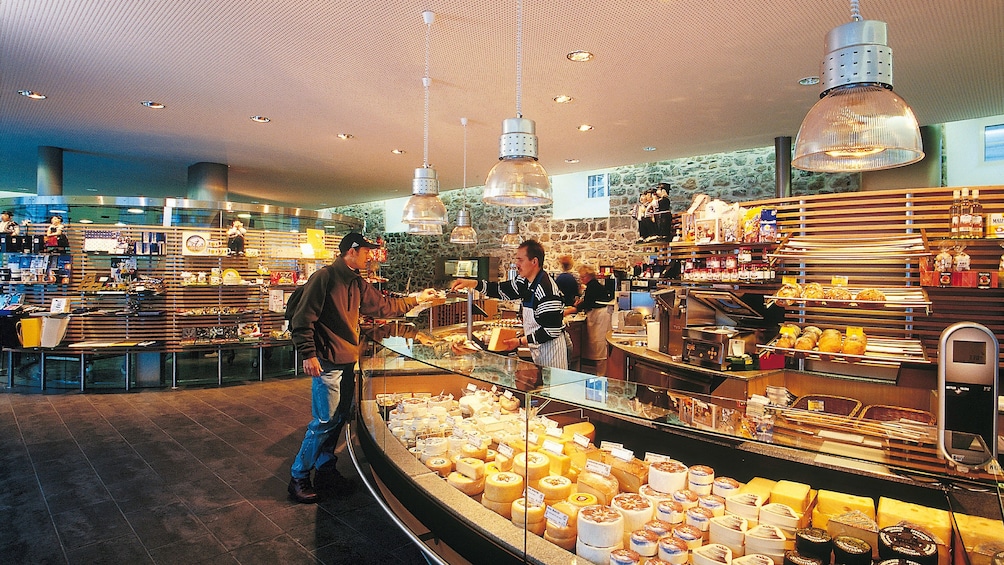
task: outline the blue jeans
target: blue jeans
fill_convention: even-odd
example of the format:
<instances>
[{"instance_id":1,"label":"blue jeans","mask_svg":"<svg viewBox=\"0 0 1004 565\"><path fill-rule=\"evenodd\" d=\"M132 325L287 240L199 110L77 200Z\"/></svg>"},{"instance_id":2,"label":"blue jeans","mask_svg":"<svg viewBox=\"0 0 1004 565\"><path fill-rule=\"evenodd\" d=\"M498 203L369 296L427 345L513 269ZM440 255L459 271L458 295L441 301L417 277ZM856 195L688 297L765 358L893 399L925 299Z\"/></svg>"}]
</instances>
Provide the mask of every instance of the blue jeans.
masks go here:
<instances>
[{"instance_id":1,"label":"blue jeans","mask_svg":"<svg viewBox=\"0 0 1004 565\"><path fill-rule=\"evenodd\" d=\"M354 392L354 369L355 363L336 365L320 359L322 374L312 378L312 395L311 402L312 420L308 425L304 439L291 467L291 476L296 479L309 478L311 471L337 459L334 452L341 430L350 413Z\"/></svg>"}]
</instances>

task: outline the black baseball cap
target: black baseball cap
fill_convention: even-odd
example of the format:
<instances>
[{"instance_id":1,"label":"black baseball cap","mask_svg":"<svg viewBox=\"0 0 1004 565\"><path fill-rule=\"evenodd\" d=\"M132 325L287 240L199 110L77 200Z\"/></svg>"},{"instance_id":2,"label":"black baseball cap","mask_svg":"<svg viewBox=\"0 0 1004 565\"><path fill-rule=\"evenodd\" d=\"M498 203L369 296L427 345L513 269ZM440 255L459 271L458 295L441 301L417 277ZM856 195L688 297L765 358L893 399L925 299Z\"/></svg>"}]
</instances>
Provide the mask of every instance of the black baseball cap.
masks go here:
<instances>
[{"instance_id":1,"label":"black baseball cap","mask_svg":"<svg viewBox=\"0 0 1004 565\"><path fill-rule=\"evenodd\" d=\"M379 245L366 239L359 233L352 232L344 236L339 243L339 249L342 254L346 253L348 250L358 248L368 248L372 249L379 248Z\"/></svg>"}]
</instances>

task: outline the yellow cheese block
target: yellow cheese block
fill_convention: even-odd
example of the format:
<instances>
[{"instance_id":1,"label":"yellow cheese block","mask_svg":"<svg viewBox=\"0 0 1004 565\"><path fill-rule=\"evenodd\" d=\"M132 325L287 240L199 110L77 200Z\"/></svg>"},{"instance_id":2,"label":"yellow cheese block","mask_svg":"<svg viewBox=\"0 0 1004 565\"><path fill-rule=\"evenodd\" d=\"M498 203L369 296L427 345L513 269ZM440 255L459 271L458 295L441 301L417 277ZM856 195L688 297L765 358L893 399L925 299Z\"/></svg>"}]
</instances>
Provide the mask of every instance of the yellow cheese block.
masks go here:
<instances>
[{"instance_id":1,"label":"yellow cheese block","mask_svg":"<svg viewBox=\"0 0 1004 565\"><path fill-rule=\"evenodd\" d=\"M955 518L959 528L963 542L968 552L972 553L977 546L988 544L992 542L1004 542L1004 524L999 520L993 520L981 517L962 514L955 514Z\"/></svg>"},{"instance_id":2,"label":"yellow cheese block","mask_svg":"<svg viewBox=\"0 0 1004 565\"><path fill-rule=\"evenodd\" d=\"M597 448L591 444L587 447L584 447L571 441L568 441L563 444L563 454L570 456L570 463L572 468L580 470L584 469L586 465L586 461L590 459L597 460L602 460L602 452Z\"/></svg>"},{"instance_id":3,"label":"yellow cheese block","mask_svg":"<svg viewBox=\"0 0 1004 565\"><path fill-rule=\"evenodd\" d=\"M447 477L448 484L470 496L474 496L483 492L485 484L485 479L472 479L456 471L450 473Z\"/></svg>"},{"instance_id":4,"label":"yellow cheese block","mask_svg":"<svg viewBox=\"0 0 1004 565\"><path fill-rule=\"evenodd\" d=\"M567 501L572 505L578 508L581 508L598 504L598 500L595 494L583 492L575 492L568 497Z\"/></svg>"},{"instance_id":5,"label":"yellow cheese block","mask_svg":"<svg viewBox=\"0 0 1004 565\"><path fill-rule=\"evenodd\" d=\"M496 501L489 499L486 497L482 497L482 505L507 519L511 519L511 501Z\"/></svg>"},{"instance_id":6,"label":"yellow cheese block","mask_svg":"<svg viewBox=\"0 0 1004 565\"><path fill-rule=\"evenodd\" d=\"M776 503L785 504L800 514L804 513L808 507L810 500L810 486L805 484L795 482L786 480L780 480L773 486L768 499L770 503Z\"/></svg>"},{"instance_id":7,"label":"yellow cheese block","mask_svg":"<svg viewBox=\"0 0 1004 565\"><path fill-rule=\"evenodd\" d=\"M586 493L595 495L599 505L608 505L612 499L619 491L619 484L616 478L612 476L604 476L588 471L583 471L579 474L576 486L578 493Z\"/></svg>"},{"instance_id":8,"label":"yellow cheese block","mask_svg":"<svg viewBox=\"0 0 1004 565\"><path fill-rule=\"evenodd\" d=\"M873 559L878 559L878 526L874 519L859 510L852 510L845 513L832 516L822 515L824 520L828 519L824 527L833 539L839 535L848 535L868 542L872 548ZM814 509L813 525L817 521Z\"/></svg>"},{"instance_id":9,"label":"yellow cheese block","mask_svg":"<svg viewBox=\"0 0 1004 565\"><path fill-rule=\"evenodd\" d=\"M747 483L739 488L739 493L751 493L759 495L763 501L769 500L770 495L777 481L759 477L755 477Z\"/></svg>"},{"instance_id":10,"label":"yellow cheese block","mask_svg":"<svg viewBox=\"0 0 1004 565\"><path fill-rule=\"evenodd\" d=\"M483 460L471 457L463 457L456 462L456 471L472 479L482 479L485 475L485 464Z\"/></svg>"},{"instance_id":11,"label":"yellow cheese block","mask_svg":"<svg viewBox=\"0 0 1004 565\"><path fill-rule=\"evenodd\" d=\"M634 457L630 462L613 456L610 452L602 451L602 462L611 466L611 475L617 479L620 492L638 493L641 486L648 482L649 464Z\"/></svg>"},{"instance_id":12,"label":"yellow cheese block","mask_svg":"<svg viewBox=\"0 0 1004 565\"><path fill-rule=\"evenodd\" d=\"M816 503L812 515L812 523L814 527L825 529L827 527L826 523L831 517L843 514L853 510L857 510L873 520L875 519L875 505L872 498L847 494L826 490L819 490L816 496Z\"/></svg>"},{"instance_id":13,"label":"yellow cheese block","mask_svg":"<svg viewBox=\"0 0 1004 565\"><path fill-rule=\"evenodd\" d=\"M510 349L504 345L503 341L516 337L518 329L506 327L493 327L491 333L488 349L491 351L506 351Z\"/></svg>"},{"instance_id":14,"label":"yellow cheese block","mask_svg":"<svg viewBox=\"0 0 1004 565\"><path fill-rule=\"evenodd\" d=\"M545 505L533 506L527 506L526 498L521 496L512 501L511 506L511 518L513 523L521 526L528 523L534 523L544 521Z\"/></svg>"},{"instance_id":15,"label":"yellow cheese block","mask_svg":"<svg viewBox=\"0 0 1004 565\"><path fill-rule=\"evenodd\" d=\"M590 442L595 442L595 428L593 424L589 422L579 422L565 425L562 430L562 441L572 441L575 434L579 434L588 438Z\"/></svg>"},{"instance_id":16,"label":"yellow cheese block","mask_svg":"<svg viewBox=\"0 0 1004 565\"><path fill-rule=\"evenodd\" d=\"M507 471L511 470L512 466L512 458L507 457L501 453L497 453L493 462L497 465L499 469L503 471Z\"/></svg>"},{"instance_id":17,"label":"yellow cheese block","mask_svg":"<svg viewBox=\"0 0 1004 565\"><path fill-rule=\"evenodd\" d=\"M474 458L484 461L487 456L487 445L475 446L469 443L464 443L460 450L463 457Z\"/></svg>"},{"instance_id":18,"label":"yellow cheese block","mask_svg":"<svg viewBox=\"0 0 1004 565\"><path fill-rule=\"evenodd\" d=\"M524 488L524 478L517 474L512 472L500 472L488 476L485 481L484 497L493 501L500 502L510 502L522 496Z\"/></svg>"},{"instance_id":19,"label":"yellow cheese block","mask_svg":"<svg viewBox=\"0 0 1004 565\"><path fill-rule=\"evenodd\" d=\"M879 529L905 521L918 526L926 532L934 535L940 543L951 543L952 537L952 525L951 516L948 511L931 508L884 497L880 497L878 506L876 519Z\"/></svg>"},{"instance_id":20,"label":"yellow cheese block","mask_svg":"<svg viewBox=\"0 0 1004 565\"><path fill-rule=\"evenodd\" d=\"M554 453L548 450L542 450L541 453L544 453L550 459L549 473L551 475L565 476L570 470L571 459L568 455Z\"/></svg>"},{"instance_id":21,"label":"yellow cheese block","mask_svg":"<svg viewBox=\"0 0 1004 565\"><path fill-rule=\"evenodd\" d=\"M572 488L572 481L566 477L555 475L549 475L538 481L538 489L543 493L545 500L564 500L571 494Z\"/></svg>"}]
</instances>

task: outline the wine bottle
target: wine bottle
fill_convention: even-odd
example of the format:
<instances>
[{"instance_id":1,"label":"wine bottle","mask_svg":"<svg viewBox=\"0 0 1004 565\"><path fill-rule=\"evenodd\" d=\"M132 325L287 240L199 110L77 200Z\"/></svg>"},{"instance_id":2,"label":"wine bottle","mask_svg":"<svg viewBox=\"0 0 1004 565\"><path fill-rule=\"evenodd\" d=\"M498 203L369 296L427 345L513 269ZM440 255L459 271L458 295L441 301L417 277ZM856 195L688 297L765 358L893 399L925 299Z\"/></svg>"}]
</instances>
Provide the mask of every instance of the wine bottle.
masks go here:
<instances>
[{"instance_id":1,"label":"wine bottle","mask_svg":"<svg viewBox=\"0 0 1004 565\"><path fill-rule=\"evenodd\" d=\"M961 209L960 190L953 190L953 201L950 210L950 237L954 239L959 237L959 228Z\"/></svg>"},{"instance_id":2,"label":"wine bottle","mask_svg":"<svg viewBox=\"0 0 1004 565\"><path fill-rule=\"evenodd\" d=\"M960 215L958 237L964 239L971 237L971 225L972 203L969 198L968 188L961 188Z\"/></svg>"},{"instance_id":3,"label":"wine bottle","mask_svg":"<svg viewBox=\"0 0 1004 565\"><path fill-rule=\"evenodd\" d=\"M970 238L984 238L984 228L983 209L982 205L979 201L979 189L973 189L972 194L972 200L970 222Z\"/></svg>"}]
</instances>

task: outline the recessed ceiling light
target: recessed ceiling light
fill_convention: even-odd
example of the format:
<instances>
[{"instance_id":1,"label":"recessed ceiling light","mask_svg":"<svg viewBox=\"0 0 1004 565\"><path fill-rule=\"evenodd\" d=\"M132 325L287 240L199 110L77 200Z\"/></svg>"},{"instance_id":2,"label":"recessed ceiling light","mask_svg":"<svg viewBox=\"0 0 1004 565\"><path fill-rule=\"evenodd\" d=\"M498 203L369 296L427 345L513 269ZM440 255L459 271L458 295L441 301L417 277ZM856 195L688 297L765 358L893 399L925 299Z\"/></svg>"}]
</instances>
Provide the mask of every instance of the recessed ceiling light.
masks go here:
<instances>
[{"instance_id":1,"label":"recessed ceiling light","mask_svg":"<svg viewBox=\"0 0 1004 565\"><path fill-rule=\"evenodd\" d=\"M396 155L402 155L406 153L406 151L402 149L393 149L391 152Z\"/></svg>"},{"instance_id":2,"label":"recessed ceiling light","mask_svg":"<svg viewBox=\"0 0 1004 565\"><path fill-rule=\"evenodd\" d=\"M251 214L249 213L240 213L236 215L238 216L236 217L244 219L249 219L251 218Z\"/></svg>"},{"instance_id":3,"label":"recessed ceiling light","mask_svg":"<svg viewBox=\"0 0 1004 565\"><path fill-rule=\"evenodd\" d=\"M163 109L167 106L162 103L150 100L146 100L141 102L141 106L142 105L148 108L155 109Z\"/></svg>"},{"instance_id":4,"label":"recessed ceiling light","mask_svg":"<svg viewBox=\"0 0 1004 565\"><path fill-rule=\"evenodd\" d=\"M337 137L342 140L348 140L354 138L354 134L344 133L340 133L336 135L338 136Z\"/></svg>"},{"instance_id":5,"label":"recessed ceiling light","mask_svg":"<svg viewBox=\"0 0 1004 565\"><path fill-rule=\"evenodd\" d=\"M68 214L67 210L57 209L52 209L47 211L50 216L54 214Z\"/></svg>"},{"instance_id":6,"label":"recessed ceiling light","mask_svg":"<svg viewBox=\"0 0 1004 565\"><path fill-rule=\"evenodd\" d=\"M645 146L647 147L643 147L643 151L649 151L647 152L655 151L657 148L653 146Z\"/></svg>"},{"instance_id":7,"label":"recessed ceiling light","mask_svg":"<svg viewBox=\"0 0 1004 565\"><path fill-rule=\"evenodd\" d=\"M573 164L578 163L581 161L578 159L573 158L564 159L565 163Z\"/></svg>"},{"instance_id":8,"label":"recessed ceiling light","mask_svg":"<svg viewBox=\"0 0 1004 565\"><path fill-rule=\"evenodd\" d=\"M95 188L86 188L85 190L89 192L97 192L97 189Z\"/></svg>"},{"instance_id":9,"label":"recessed ceiling light","mask_svg":"<svg viewBox=\"0 0 1004 565\"><path fill-rule=\"evenodd\" d=\"M570 61L577 62L586 62L592 60L594 56L591 52L586 51L582 50L579 50L568 53L566 56Z\"/></svg>"},{"instance_id":10,"label":"recessed ceiling light","mask_svg":"<svg viewBox=\"0 0 1004 565\"><path fill-rule=\"evenodd\" d=\"M571 96L565 95L558 95L553 98L554 102L561 104L569 103L574 100Z\"/></svg>"},{"instance_id":11,"label":"recessed ceiling light","mask_svg":"<svg viewBox=\"0 0 1004 565\"><path fill-rule=\"evenodd\" d=\"M268 117L260 115L255 115L250 117L250 121L251 120L258 123L267 123L271 121Z\"/></svg>"},{"instance_id":12,"label":"recessed ceiling light","mask_svg":"<svg viewBox=\"0 0 1004 565\"><path fill-rule=\"evenodd\" d=\"M30 90L26 90L22 89L23 90L18 90L18 93L23 96L25 96L31 99L38 100L46 99L48 97L41 93Z\"/></svg>"},{"instance_id":13,"label":"recessed ceiling light","mask_svg":"<svg viewBox=\"0 0 1004 565\"><path fill-rule=\"evenodd\" d=\"M592 130L593 128L594 127L588 124L583 124L577 127L578 130L583 132Z\"/></svg>"},{"instance_id":14,"label":"recessed ceiling light","mask_svg":"<svg viewBox=\"0 0 1004 565\"><path fill-rule=\"evenodd\" d=\"M126 211L132 214L140 214L144 213L144 210L140 208L130 208Z\"/></svg>"},{"instance_id":15,"label":"recessed ceiling light","mask_svg":"<svg viewBox=\"0 0 1004 565\"><path fill-rule=\"evenodd\" d=\"M79 223L84 224L89 224L93 223L93 220L88 219L84 218L86 219L81 219L77 222Z\"/></svg>"},{"instance_id":16,"label":"recessed ceiling light","mask_svg":"<svg viewBox=\"0 0 1004 565\"><path fill-rule=\"evenodd\" d=\"M820 77L816 76L807 76L799 79L798 84L805 86L812 86L820 84Z\"/></svg>"}]
</instances>

